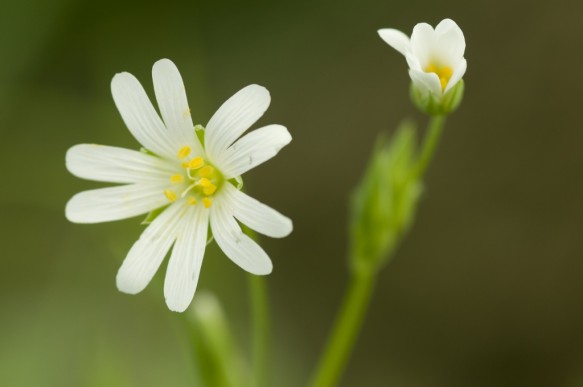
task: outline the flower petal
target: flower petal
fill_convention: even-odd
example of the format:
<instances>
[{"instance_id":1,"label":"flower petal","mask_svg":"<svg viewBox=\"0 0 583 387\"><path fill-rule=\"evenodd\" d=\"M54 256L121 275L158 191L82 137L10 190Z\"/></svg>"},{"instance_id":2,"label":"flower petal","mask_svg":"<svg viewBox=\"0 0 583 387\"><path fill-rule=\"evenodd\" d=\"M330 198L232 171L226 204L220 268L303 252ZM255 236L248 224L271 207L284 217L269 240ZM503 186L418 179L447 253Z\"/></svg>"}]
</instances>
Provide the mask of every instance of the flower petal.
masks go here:
<instances>
[{"instance_id":1,"label":"flower petal","mask_svg":"<svg viewBox=\"0 0 583 387\"><path fill-rule=\"evenodd\" d=\"M97 181L116 183L135 183L139 182L167 180L168 177L176 172L172 165L159 158L141 152L115 147L91 144L81 144L71 147L66 153L66 168L74 175L81 178Z\"/></svg>"},{"instance_id":2,"label":"flower petal","mask_svg":"<svg viewBox=\"0 0 583 387\"><path fill-rule=\"evenodd\" d=\"M440 81L436 73L427 73L419 70L409 69L409 74L415 86L425 93L432 93L435 97L439 97L442 95L442 91Z\"/></svg>"},{"instance_id":3,"label":"flower petal","mask_svg":"<svg viewBox=\"0 0 583 387\"><path fill-rule=\"evenodd\" d=\"M238 190L230 183L226 183L223 188L233 208L233 214L239 221L257 232L270 237L277 238L285 237L290 234L293 229L292 220L266 205Z\"/></svg>"},{"instance_id":4,"label":"flower petal","mask_svg":"<svg viewBox=\"0 0 583 387\"><path fill-rule=\"evenodd\" d=\"M444 19L436 28L436 38L434 50L435 59L445 65L455 68L459 62L463 57L466 45L464 35L462 31L455 22L449 19Z\"/></svg>"},{"instance_id":5,"label":"flower petal","mask_svg":"<svg viewBox=\"0 0 583 387\"><path fill-rule=\"evenodd\" d=\"M158 269L165 256L176 238L178 227L185 209L184 201L172 205L162 212L146 229L141 235L138 241L134 243L118 272L116 278L116 283L119 290L125 293L136 294L143 290L151 280Z\"/></svg>"},{"instance_id":6,"label":"flower petal","mask_svg":"<svg viewBox=\"0 0 583 387\"><path fill-rule=\"evenodd\" d=\"M182 227L178 234L167 269L164 284L164 291L166 302L170 310L178 312L182 312L187 309L193 298L197 285L207 241L208 219L209 211L201 205L196 206L190 206L186 211Z\"/></svg>"},{"instance_id":7,"label":"flower petal","mask_svg":"<svg viewBox=\"0 0 583 387\"><path fill-rule=\"evenodd\" d=\"M97 223L118 220L132 217L143 214L168 204L168 201L163 194L163 189L169 184L161 185L160 183L146 182L129 185L110 187L86 191L77 194L72 197L67 204L65 210L67 219L72 222L77 223Z\"/></svg>"},{"instance_id":8,"label":"flower petal","mask_svg":"<svg viewBox=\"0 0 583 387\"><path fill-rule=\"evenodd\" d=\"M132 75L128 73L119 73L114 76L111 86L114 101L126 125L134 137L147 149L159 155L170 158L174 157L178 150L175 146L169 139L169 134L162 121L156 112L144 90L138 80Z\"/></svg>"},{"instance_id":9,"label":"flower petal","mask_svg":"<svg viewBox=\"0 0 583 387\"><path fill-rule=\"evenodd\" d=\"M244 132L262 116L267 109L270 103L270 94L264 87L257 85L249 85L238 92L226 101L211 118L206 127L205 134L205 148L208 155L214 163L220 164L221 158L228 147Z\"/></svg>"},{"instance_id":10,"label":"flower petal","mask_svg":"<svg viewBox=\"0 0 583 387\"><path fill-rule=\"evenodd\" d=\"M161 114L176 151L185 145L193 146L194 155L203 155L202 147L198 139L194 133L194 128L182 78L177 68L173 62L168 59L161 59L155 63L152 70L152 74L156 98Z\"/></svg>"},{"instance_id":11,"label":"flower petal","mask_svg":"<svg viewBox=\"0 0 583 387\"><path fill-rule=\"evenodd\" d=\"M455 69L444 91L444 93L448 92L451 88L455 86L459 80L461 80L466 71L467 67L467 63L466 59L462 59L458 65Z\"/></svg>"},{"instance_id":12,"label":"flower petal","mask_svg":"<svg viewBox=\"0 0 583 387\"><path fill-rule=\"evenodd\" d=\"M260 275L270 274L272 270L272 263L265 251L253 240L243 233L233 216L232 202L230 204L228 198L224 194L215 197L215 200L211 208L210 222L213 235L219 246L223 251L232 261L243 269L253 274Z\"/></svg>"},{"instance_id":13,"label":"flower petal","mask_svg":"<svg viewBox=\"0 0 583 387\"><path fill-rule=\"evenodd\" d=\"M377 31L380 37L388 44L392 47L399 52L404 55L410 50L410 40L408 36L402 32L398 30L394 29L381 29Z\"/></svg>"},{"instance_id":14,"label":"flower petal","mask_svg":"<svg viewBox=\"0 0 583 387\"><path fill-rule=\"evenodd\" d=\"M422 68L425 68L429 64L435 43L435 32L432 26L426 23L418 23L413 30L410 41L410 46L412 54L417 58Z\"/></svg>"},{"instance_id":15,"label":"flower petal","mask_svg":"<svg viewBox=\"0 0 583 387\"><path fill-rule=\"evenodd\" d=\"M286 145L292 140L291 136L286 128L280 125L270 125L250 132L240 139L227 149L221 161L222 164L218 166L228 180L229 179L238 176L257 166L273 157Z\"/></svg>"}]
</instances>

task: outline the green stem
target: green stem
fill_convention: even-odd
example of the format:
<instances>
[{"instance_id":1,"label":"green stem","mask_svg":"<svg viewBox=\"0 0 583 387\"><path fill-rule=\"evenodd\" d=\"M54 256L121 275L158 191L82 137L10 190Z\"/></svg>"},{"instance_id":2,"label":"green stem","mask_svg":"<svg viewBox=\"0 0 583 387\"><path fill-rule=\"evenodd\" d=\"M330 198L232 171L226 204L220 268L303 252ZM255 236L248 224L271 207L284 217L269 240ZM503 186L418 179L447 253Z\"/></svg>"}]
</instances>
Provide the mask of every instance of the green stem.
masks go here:
<instances>
[{"instance_id":1,"label":"green stem","mask_svg":"<svg viewBox=\"0 0 583 387\"><path fill-rule=\"evenodd\" d=\"M417 166L414 175L413 173L414 178L418 178L422 177L429 165L432 159L436 149L444 127L446 117L442 115L436 115L431 117L428 128L422 148Z\"/></svg>"},{"instance_id":2,"label":"green stem","mask_svg":"<svg viewBox=\"0 0 583 387\"><path fill-rule=\"evenodd\" d=\"M269 319L267 289L265 277L248 274L249 282L252 314L253 336L252 352L253 370L253 387L265 387L269 385L268 381L269 359L269 334L270 328Z\"/></svg>"},{"instance_id":3,"label":"green stem","mask_svg":"<svg viewBox=\"0 0 583 387\"><path fill-rule=\"evenodd\" d=\"M347 292L339 315L315 373L309 386L314 387L328 387L336 385L341 376L350 355L363 322L366 311L369 304L374 286L376 272L363 270L355 272L351 280L350 286Z\"/></svg>"}]
</instances>

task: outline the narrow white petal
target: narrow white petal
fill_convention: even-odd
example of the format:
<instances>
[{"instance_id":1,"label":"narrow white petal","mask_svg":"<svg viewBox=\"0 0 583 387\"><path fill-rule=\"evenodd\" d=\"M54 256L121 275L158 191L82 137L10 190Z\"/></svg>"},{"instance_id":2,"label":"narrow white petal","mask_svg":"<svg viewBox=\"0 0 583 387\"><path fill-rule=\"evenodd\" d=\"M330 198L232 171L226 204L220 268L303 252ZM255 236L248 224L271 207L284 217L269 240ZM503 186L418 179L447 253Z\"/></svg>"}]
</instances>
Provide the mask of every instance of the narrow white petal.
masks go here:
<instances>
[{"instance_id":1,"label":"narrow white petal","mask_svg":"<svg viewBox=\"0 0 583 387\"><path fill-rule=\"evenodd\" d=\"M169 158L173 158L178 150L169 139L169 134L162 121L156 112L139 81L132 75L128 73L119 73L114 76L111 86L113 98L118 109L126 125L134 137L147 149L159 155Z\"/></svg>"},{"instance_id":2,"label":"narrow white petal","mask_svg":"<svg viewBox=\"0 0 583 387\"><path fill-rule=\"evenodd\" d=\"M117 274L116 283L119 290L125 293L136 294L143 290L151 280L158 269L165 256L176 238L178 227L181 221L186 206L184 202L177 202L166 209L151 223L141 235L138 241L134 243Z\"/></svg>"},{"instance_id":3,"label":"narrow white petal","mask_svg":"<svg viewBox=\"0 0 583 387\"><path fill-rule=\"evenodd\" d=\"M402 32L398 30L394 29L379 29L378 32L379 36L388 44L392 47L399 52L404 55L409 51L410 47L410 40L408 36Z\"/></svg>"},{"instance_id":4,"label":"narrow white petal","mask_svg":"<svg viewBox=\"0 0 583 387\"><path fill-rule=\"evenodd\" d=\"M184 220L176 240L169 262L164 283L164 291L166 302L170 310L178 312L182 312L187 309L193 298L197 285L206 245L207 241L208 219L209 211L201 205L189 206L184 216Z\"/></svg>"},{"instance_id":5,"label":"narrow white petal","mask_svg":"<svg viewBox=\"0 0 583 387\"><path fill-rule=\"evenodd\" d=\"M411 36L410 43L411 52L418 60L422 68L424 68L429 64L435 43L435 31L428 23L419 23L414 28Z\"/></svg>"},{"instance_id":6,"label":"narrow white petal","mask_svg":"<svg viewBox=\"0 0 583 387\"><path fill-rule=\"evenodd\" d=\"M281 238L290 234L293 229L292 220L266 205L238 190L228 182L222 188L228 197L229 202L232 204L234 216L241 222L257 232L270 237L277 238Z\"/></svg>"},{"instance_id":7,"label":"narrow white petal","mask_svg":"<svg viewBox=\"0 0 583 387\"><path fill-rule=\"evenodd\" d=\"M233 216L232 203L228 203L228 198L223 195L218 195L215 199L211 208L210 222L213 235L219 246L223 251L232 261L243 269L253 274L260 275L270 274L272 270L272 263L265 251L255 242L241 231L240 227Z\"/></svg>"},{"instance_id":8,"label":"narrow white petal","mask_svg":"<svg viewBox=\"0 0 583 387\"><path fill-rule=\"evenodd\" d=\"M81 144L71 147L66 153L66 168L74 175L81 178L97 181L116 183L133 183L149 181L163 181L176 172L175 167L164 160L145 153L116 147L91 144Z\"/></svg>"},{"instance_id":9,"label":"narrow white petal","mask_svg":"<svg viewBox=\"0 0 583 387\"><path fill-rule=\"evenodd\" d=\"M436 98L442 95L441 83L436 73L428 73L413 69L409 69L409 74L415 86L425 93L432 93Z\"/></svg>"},{"instance_id":10,"label":"narrow white petal","mask_svg":"<svg viewBox=\"0 0 583 387\"><path fill-rule=\"evenodd\" d=\"M226 101L211 118L206 127L205 136L205 149L210 158L216 163L220 164L221 158L228 147L265 113L270 103L270 95L267 89L258 85L249 85L238 92Z\"/></svg>"},{"instance_id":11,"label":"narrow white petal","mask_svg":"<svg viewBox=\"0 0 583 387\"><path fill-rule=\"evenodd\" d=\"M270 125L253 131L241 138L228 148L221 160L219 167L227 179L238 176L257 166L273 157L286 145L292 140L291 136L286 128L280 125Z\"/></svg>"},{"instance_id":12,"label":"narrow white petal","mask_svg":"<svg viewBox=\"0 0 583 387\"><path fill-rule=\"evenodd\" d=\"M143 214L168 204L168 201L163 194L163 190L167 185L162 185L159 183L145 182L128 185L104 188L86 191L77 194L72 197L67 204L65 210L67 219L72 222L79 223L97 223L118 220L132 217Z\"/></svg>"},{"instance_id":13,"label":"narrow white petal","mask_svg":"<svg viewBox=\"0 0 583 387\"><path fill-rule=\"evenodd\" d=\"M467 67L467 63L466 59L462 59L458 65L455 69L444 91L444 93L448 92L451 88L455 86L459 80L461 80L466 71Z\"/></svg>"},{"instance_id":14,"label":"narrow white petal","mask_svg":"<svg viewBox=\"0 0 583 387\"><path fill-rule=\"evenodd\" d=\"M173 62L168 59L161 59L155 63L152 70L152 74L156 98L162 117L171 137L171 140L176 150L186 145L193 147L193 152L197 155L202 155L202 148L198 139L194 133L194 127L182 78L177 68Z\"/></svg>"}]
</instances>

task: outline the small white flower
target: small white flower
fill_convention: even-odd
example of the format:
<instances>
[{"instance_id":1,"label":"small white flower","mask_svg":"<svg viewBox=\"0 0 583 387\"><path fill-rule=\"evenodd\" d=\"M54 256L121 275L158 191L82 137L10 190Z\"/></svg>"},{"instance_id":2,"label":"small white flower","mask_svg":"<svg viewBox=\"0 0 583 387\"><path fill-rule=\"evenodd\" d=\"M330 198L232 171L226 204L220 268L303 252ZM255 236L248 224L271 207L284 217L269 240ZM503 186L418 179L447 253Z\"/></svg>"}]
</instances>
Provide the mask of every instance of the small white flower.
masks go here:
<instances>
[{"instance_id":1,"label":"small white flower","mask_svg":"<svg viewBox=\"0 0 583 387\"><path fill-rule=\"evenodd\" d=\"M209 224L214 238L227 257L246 271L260 276L272 272L272 263L262 248L242 232L237 220L259 233L276 238L287 236L292 230L291 220L240 191L233 184L244 173L276 155L292 138L282 125L269 125L238 138L263 115L270 103L270 93L263 87L254 84L243 88L223 104L206 125L206 129L193 125L182 79L174 63L167 59L162 59L153 65L153 80L156 97L162 118L157 113L137 79L127 72L115 75L111 84L114 101L129 131L147 151L142 152L107 146L83 144L74 146L67 152L66 165L71 173L81 178L124 185L81 192L71 198L66 207L66 218L75 223L95 223L124 219L164 208L145 230L130 250L117 274L117 288L123 292L136 295L146 287L173 245L164 283L164 292L167 305L171 310L182 312L188 307L194 295L207 241Z\"/></svg>"},{"instance_id":2,"label":"small white flower","mask_svg":"<svg viewBox=\"0 0 583 387\"><path fill-rule=\"evenodd\" d=\"M435 29L427 23L420 23L415 26L410 38L400 31L393 29L382 29L378 31L379 36L387 43L406 57L409 68L409 73L414 85L424 94L429 94L438 99L453 88L462 78L465 73L467 66L464 54L466 44L463 32L453 20L444 18Z\"/></svg>"}]
</instances>

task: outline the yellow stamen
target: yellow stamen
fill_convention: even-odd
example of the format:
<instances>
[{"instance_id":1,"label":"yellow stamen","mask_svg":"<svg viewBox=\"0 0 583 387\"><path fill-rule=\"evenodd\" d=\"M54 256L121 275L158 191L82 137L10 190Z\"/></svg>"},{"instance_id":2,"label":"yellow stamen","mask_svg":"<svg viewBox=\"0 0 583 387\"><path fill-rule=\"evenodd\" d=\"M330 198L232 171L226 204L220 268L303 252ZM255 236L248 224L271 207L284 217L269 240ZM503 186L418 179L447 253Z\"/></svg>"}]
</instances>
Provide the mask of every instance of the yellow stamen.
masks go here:
<instances>
[{"instance_id":1,"label":"yellow stamen","mask_svg":"<svg viewBox=\"0 0 583 387\"><path fill-rule=\"evenodd\" d=\"M174 191L170 189L167 189L163 191L163 192L167 199L171 202L173 202L177 200L177 196L175 192Z\"/></svg>"},{"instance_id":2,"label":"yellow stamen","mask_svg":"<svg viewBox=\"0 0 583 387\"><path fill-rule=\"evenodd\" d=\"M213 185L210 181L209 179L202 177L198 182L199 185L203 187L208 187Z\"/></svg>"},{"instance_id":3,"label":"yellow stamen","mask_svg":"<svg viewBox=\"0 0 583 387\"><path fill-rule=\"evenodd\" d=\"M214 194L218 187L211 183L210 185L206 186L203 187L203 193L208 196Z\"/></svg>"},{"instance_id":4,"label":"yellow stamen","mask_svg":"<svg viewBox=\"0 0 583 387\"><path fill-rule=\"evenodd\" d=\"M448 66L438 66L433 64L429 64L425 69L425 72L430 73L435 73L438 77L441 85L442 91L444 91L450 79L453 74L452 68Z\"/></svg>"},{"instance_id":5,"label":"yellow stamen","mask_svg":"<svg viewBox=\"0 0 583 387\"><path fill-rule=\"evenodd\" d=\"M197 169L203 166L204 165L204 161L202 157L199 156L192 159L188 164L188 168L191 169Z\"/></svg>"},{"instance_id":6,"label":"yellow stamen","mask_svg":"<svg viewBox=\"0 0 583 387\"><path fill-rule=\"evenodd\" d=\"M191 148L187 145L186 145L181 148L180 149L177 154L178 158L182 160L183 159L189 155L191 151Z\"/></svg>"},{"instance_id":7,"label":"yellow stamen","mask_svg":"<svg viewBox=\"0 0 583 387\"><path fill-rule=\"evenodd\" d=\"M170 177L170 182L173 184L179 184L183 182L184 180L184 176L180 174L176 174Z\"/></svg>"},{"instance_id":8,"label":"yellow stamen","mask_svg":"<svg viewBox=\"0 0 583 387\"><path fill-rule=\"evenodd\" d=\"M207 207L207 209L211 207L212 203L212 198L206 197L204 198L203 199L203 204L206 209Z\"/></svg>"},{"instance_id":9,"label":"yellow stamen","mask_svg":"<svg viewBox=\"0 0 583 387\"><path fill-rule=\"evenodd\" d=\"M187 168L189 164L188 162L182 162L181 165L183 168Z\"/></svg>"},{"instance_id":10,"label":"yellow stamen","mask_svg":"<svg viewBox=\"0 0 583 387\"><path fill-rule=\"evenodd\" d=\"M197 201L195 197L191 196L189 196L187 200L187 203L190 205L196 205L197 203Z\"/></svg>"},{"instance_id":11,"label":"yellow stamen","mask_svg":"<svg viewBox=\"0 0 583 387\"><path fill-rule=\"evenodd\" d=\"M200 176L204 178L209 176L214 172L214 168L208 164L200 169L198 173L199 175Z\"/></svg>"}]
</instances>

